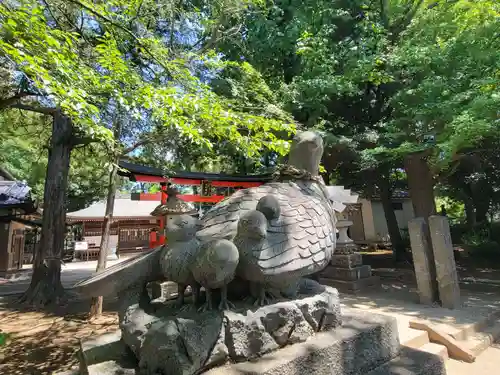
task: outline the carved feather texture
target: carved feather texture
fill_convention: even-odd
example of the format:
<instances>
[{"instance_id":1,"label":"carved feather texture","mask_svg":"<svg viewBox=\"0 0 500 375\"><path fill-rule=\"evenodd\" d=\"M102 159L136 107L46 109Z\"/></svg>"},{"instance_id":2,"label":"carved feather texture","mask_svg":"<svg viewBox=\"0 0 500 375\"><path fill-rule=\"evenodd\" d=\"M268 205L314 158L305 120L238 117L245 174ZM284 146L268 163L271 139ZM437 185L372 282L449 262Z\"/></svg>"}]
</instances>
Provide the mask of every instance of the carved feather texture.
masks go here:
<instances>
[{"instance_id":1,"label":"carved feather texture","mask_svg":"<svg viewBox=\"0 0 500 375\"><path fill-rule=\"evenodd\" d=\"M271 183L254 188L239 191L207 212L202 221L203 229L197 233L197 238L203 241L211 238L230 238L236 236L238 221L241 215L256 208L259 199L269 194L273 194L277 199L280 205L281 213L279 218L268 221L267 238L260 241L250 240L243 235L238 234L234 241L240 252L240 270L242 278L257 280L285 274L300 276L313 273L321 269L328 263L334 250L336 237L335 228L336 218L330 202L316 182L307 181L281 183Z\"/></svg>"}]
</instances>

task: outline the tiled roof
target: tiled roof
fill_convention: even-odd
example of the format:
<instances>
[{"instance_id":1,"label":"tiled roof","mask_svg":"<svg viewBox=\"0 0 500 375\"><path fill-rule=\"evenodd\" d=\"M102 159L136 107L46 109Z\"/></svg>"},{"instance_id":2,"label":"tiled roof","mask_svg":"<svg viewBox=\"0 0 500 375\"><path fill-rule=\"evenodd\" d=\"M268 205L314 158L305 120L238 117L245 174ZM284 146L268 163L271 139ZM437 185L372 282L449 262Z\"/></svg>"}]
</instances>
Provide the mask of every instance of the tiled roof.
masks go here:
<instances>
[{"instance_id":1,"label":"tiled roof","mask_svg":"<svg viewBox=\"0 0 500 375\"><path fill-rule=\"evenodd\" d=\"M8 181L0 180L0 209L12 210L17 209L22 211L26 214L27 213L31 213L35 211L34 203L31 197L30 192L31 188L28 187L26 183L18 181Z\"/></svg>"},{"instance_id":2,"label":"tiled roof","mask_svg":"<svg viewBox=\"0 0 500 375\"><path fill-rule=\"evenodd\" d=\"M219 173L190 172L182 171L183 172L168 171L153 167L144 166L127 162L122 160L119 163L120 168L119 175L130 178L135 174L153 176L165 176L169 178L196 179L215 181L247 182L266 182L272 180L272 174L250 175L234 175Z\"/></svg>"},{"instance_id":3,"label":"tiled roof","mask_svg":"<svg viewBox=\"0 0 500 375\"><path fill-rule=\"evenodd\" d=\"M7 205L12 204L17 204L22 203L30 199L30 189L26 183L17 181L0 181L0 203Z\"/></svg>"},{"instance_id":4,"label":"tiled roof","mask_svg":"<svg viewBox=\"0 0 500 375\"><path fill-rule=\"evenodd\" d=\"M136 201L126 198L118 197L115 201L113 217L116 218L153 218L150 214L159 203L156 201ZM106 201L104 200L95 203L84 209L73 212L67 213L67 218L73 221L77 220L100 219L104 217L106 205Z\"/></svg>"}]
</instances>

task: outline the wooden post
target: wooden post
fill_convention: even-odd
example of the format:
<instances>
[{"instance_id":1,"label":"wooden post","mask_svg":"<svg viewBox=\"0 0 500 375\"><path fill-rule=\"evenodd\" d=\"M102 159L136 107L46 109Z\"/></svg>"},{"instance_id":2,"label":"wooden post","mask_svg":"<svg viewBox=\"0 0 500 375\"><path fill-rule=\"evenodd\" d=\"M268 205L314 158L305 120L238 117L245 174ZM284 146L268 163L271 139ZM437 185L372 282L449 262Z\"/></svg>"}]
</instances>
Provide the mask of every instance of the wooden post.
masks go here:
<instances>
[{"instance_id":1,"label":"wooden post","mask_svg":"<svg viewBox=\"0 0 500 375\"><path fill-rule=\"evenodd\" d=\"M164 246L165 242L165 219L162 215L159 220L160 221L160 225L159 244ZM162 182L161 185L161 203L162 205L166 204L167 200L167 196L166 191L167 187L166 183Z\"/></svg>"}]
</instances>

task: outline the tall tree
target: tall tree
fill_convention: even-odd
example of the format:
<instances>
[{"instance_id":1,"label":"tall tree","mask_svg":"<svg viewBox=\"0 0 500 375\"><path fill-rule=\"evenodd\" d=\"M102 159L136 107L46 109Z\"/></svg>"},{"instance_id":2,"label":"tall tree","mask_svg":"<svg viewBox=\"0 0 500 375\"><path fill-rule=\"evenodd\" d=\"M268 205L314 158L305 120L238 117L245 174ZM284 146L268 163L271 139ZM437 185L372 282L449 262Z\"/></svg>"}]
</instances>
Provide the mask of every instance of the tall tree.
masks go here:
<instances>
[{"instance_id":1,"label":"tall tree","mask_svg":"<svg viewBox=\"0 0 500 375\"><path fill-rule=\"evenodd\" d=\"M293 132L294 125L280 120L231 109L231 103L212 92L203 80L206 69L200 69L206 63L215 64L208 48L196 49L176 40L175 27L195 16L202 19L206 13L192 6L176 9L165 14L164 9L172 9L170 1L165 1L165 8L153 1L133 2L122 0L102 1L72 0L68 1L48 0L41 3L34 0L1 2L0 7L0 57L14 71L11 88L1 89L0 109L15 108L51 115L53 120L44 198L45 208L41 250L36 259L32 282L24 297L27 302L46 303L55 301L61 296L60 273L60 261L64 236L60 229L54 228L52 223L64 224L67 181L71 152L78 145L96 141L112 142L112 131L102 114L111 101L117 102L133 117L147 116L167 127L173 128L193 142L212 148L215 140L224 139L252 157L264 146L284 153L288 144L277 136L276 131ZM171 25L169 39L165 40L164 24Z\"/></svg>"}]
</instances>

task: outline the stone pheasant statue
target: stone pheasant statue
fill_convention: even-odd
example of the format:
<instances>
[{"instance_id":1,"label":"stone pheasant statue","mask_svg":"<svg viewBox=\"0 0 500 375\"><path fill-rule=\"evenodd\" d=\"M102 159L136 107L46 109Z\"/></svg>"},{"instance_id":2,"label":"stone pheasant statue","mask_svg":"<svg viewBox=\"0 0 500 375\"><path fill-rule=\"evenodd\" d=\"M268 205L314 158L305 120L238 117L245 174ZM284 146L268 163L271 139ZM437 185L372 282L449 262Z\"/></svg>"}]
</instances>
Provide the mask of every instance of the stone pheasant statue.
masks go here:
<instances>
[{"instance_id":1,"label":"stone pheasant statue","mask_svg":"<svg viewBox=\"0 0 500 375\"><path fill-rule=\"evenodd\" d=\"M319 174L319 166L323 151L323 143L321 137L313 132L304 132L296 135L292 143L288 164L280 168L275 174L275 181L258 187L240 190L208 211L201 221L201 229L196 234L196 251L177 261L196 275L197 282L206 284L205 288L213 289L221 288L223 299L221 307L226 307L224 296L227 283L232 279L235 270L238 277L249 282L258 289L258 304L268 303L267 293L274 289L280 290L287 289L301 277L319 271L328 264L335 248L335 231L336 217L323 181ZM144 255L142 260L137 260L123 267L136 267L140 270L138 264L151 263L154 257L160 262L158 255ZM134 278L147 280L158 278L158 274L146 276L140 272ZM124 283L115 283L113 289L124 288L135 280L128 280ZM144 269L151 269L157 273L159 268L141 266ZM224 258L223 250L229 252L228 259ZM108 273L107 279L113 283L112 274ZM208 284L213 281L212 287Z\"/></svg>"}]
</instances>

